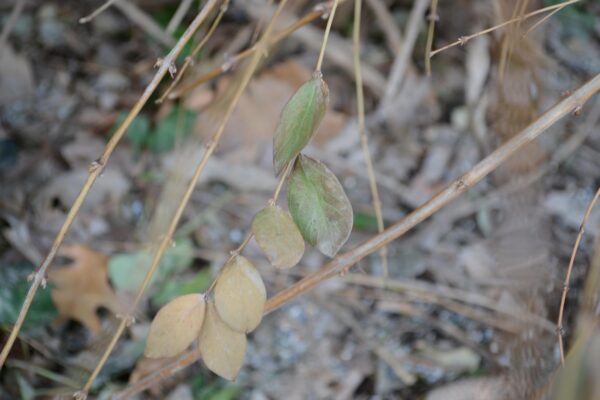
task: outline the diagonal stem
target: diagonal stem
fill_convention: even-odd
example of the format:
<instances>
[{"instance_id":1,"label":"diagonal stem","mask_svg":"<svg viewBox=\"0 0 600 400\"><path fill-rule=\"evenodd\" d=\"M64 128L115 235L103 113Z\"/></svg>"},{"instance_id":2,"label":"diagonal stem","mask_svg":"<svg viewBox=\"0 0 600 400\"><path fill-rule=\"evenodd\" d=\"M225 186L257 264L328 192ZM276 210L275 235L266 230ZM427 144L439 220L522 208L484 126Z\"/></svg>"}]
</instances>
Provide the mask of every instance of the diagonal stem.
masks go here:
<instances>
[{"instance_id":1,"label":"diagonal stem","mask_svg":"<svg viewBox=\"0 0 600 400\"><path fill-rule=\"evenodd\" d=\"M100 157L91 164L88 177L80 191L52 245L50 250L41 264L31 276L32 283L11 333L0 354L0 371L4 364L22 326L39 286L45 286L45 277L46 271L54 259L58 250L96 179L98 178L112 153L134 119L146 103L161 81L180 52L220 0L209 0L187 29L177 43L164 59L154 77L148 85L140 98L108 142Z\"/></svg>"},{"instance_id":2,"label":"diagonal stem","mask_svg":"<svg viewBox=\"0 0 600 400\"><path fill-rule=\"evenodd\" d=\"M323 281L345 272L361 259L403 235L458 197L470 187L481 180L492 172L525 146L537 138L551 126L572 111L576 116L586 101L600 90L600 73L596 76L546 112L521 132L505 143L481 161L467 173L452 183L445 189L401 220L383 232L364 242L353 250L338 256L320 269L269 299L265 307L265 315L271 312L313 288ZM146 389L158 381L171 376L178 371L195 362L199 357L196 351L190 350L177 360L131 386L124 391L116 394L115 399L124 399Z\"/></svg>"},{"instance_id":3,"label":"diagonal stem","mask_svg":"<svg viewBox=\"0 0 600 400\"><path fill-rule=\"evenodd\" d=\"M172 237L200 177L210 157L214 151L224 131L225 126L254 73L261 59L266 52L269 37L274 23L288 0L282 0L264 33L259 44L266 50L255 53L249 64L243 72L241 81L235 92L231 101L228 105L223 117L217 130L211 139L201 159L197 165L183 197L165 233L153 258L151 265L131 306L131 310L135 310L141 301L147 289L164 253L170 245ZM121 321L114 335L95 368L82 389L77 395L82 398L86 397L93 383L100 372L125 329L132 321L132 316L124 316Z\"/></svg>"}]
</instances>

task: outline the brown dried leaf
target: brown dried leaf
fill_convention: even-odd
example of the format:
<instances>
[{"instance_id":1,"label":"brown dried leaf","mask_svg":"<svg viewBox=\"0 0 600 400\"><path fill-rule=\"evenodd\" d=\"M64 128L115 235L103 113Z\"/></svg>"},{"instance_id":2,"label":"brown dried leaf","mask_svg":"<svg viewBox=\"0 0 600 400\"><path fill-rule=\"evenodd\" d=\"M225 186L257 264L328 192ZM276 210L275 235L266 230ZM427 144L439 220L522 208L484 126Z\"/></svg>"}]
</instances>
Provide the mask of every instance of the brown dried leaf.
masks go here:
<instances>
[{"instance_id":1,"label":"brown dried leaf","mask_svg":"<svg viewBox=\"0 0 600 400\"><path fill-rule=\"evenodd\" d=\"M303 256L305 245L301 234L289 213L276 206L269 206L257 213L252 222L252 231L257 242L273 266L284 269L292 267L298 263Z\"/></svg>"},{"instance_id":2,"label":"brown dried leaf","mask_svg":"<svg viewBox=\"0 0 600 400\"><path fill-rule=\"evenodd\" d=\"M72 263L66 267L53 269L49 273L49 280L53 287L51 293L52 298L58 310L60 319L67 319L71 318L83 324L96 334L100 331L101 325L96 312L99 307L105 307L115 313L119 313L119 303L116 296L108 282L107 257L85 246L79 245L63 246L60 254L73 259Z\"/></svg>"},{"instance_id":3,"label":"brown dried leaf","mask_svg":"<svg viewBox=\"0 0 600 400\"><path fill-rule=\"evenodd\" d=\"M248 259L241 256L235 256L226 264L215 285L215 305L221 319L230 327L236 331L246 333L250 332L258 326L262 318L264 307L266 300L266 290L264 284L260 275Z\"/></svg>"},{"instance_id":4,"label":"brown dried leaf","mask_svg":"<svg viewBox=\"0 0 600 400\"><path fill-rule=\"evenodd\" d=\"M151 358L159 358L175 356L185 350L198 336L200 332L204 318L205 310L205 302L204 295L200 294L190 294L175 298L163 307L160 310L152 322L146 344L145 355Z\"/></svg>"},{"instance_id":5,"label":"brown dried leaf","mask_svg":"<svg viewBox=\"0 0 600 400\"><path fill-rule=\"evenodd\" d=\"M222 321L218 314L214 304L210 302L207 307L206 318L202 328L199 340L199 348L205 364L214 373L228 380L234 380L237 376L243 364L246 350L246 338L245 334L234 331Z\"/></svg>"}]
</instances>

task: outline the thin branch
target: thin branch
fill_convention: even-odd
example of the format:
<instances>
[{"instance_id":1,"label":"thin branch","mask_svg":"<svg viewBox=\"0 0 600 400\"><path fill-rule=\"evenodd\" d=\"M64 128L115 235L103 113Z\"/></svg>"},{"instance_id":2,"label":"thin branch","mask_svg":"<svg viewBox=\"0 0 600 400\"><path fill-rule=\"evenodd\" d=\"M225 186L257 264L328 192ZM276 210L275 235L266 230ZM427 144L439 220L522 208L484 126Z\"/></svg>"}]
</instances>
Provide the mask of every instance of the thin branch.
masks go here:
<instances>
[{"instance_id":1,"label":"thin branch","mask_svg":"<svg viewBox=\"0 0 600 400\"><path fill-rule=\"evenodd\" d=\"M329 35L339 0L334 0L333 6L329 15L322 43L318 59L316 66L315 71L320 72L328 40Z\"/></svg>"},{"instance_id":2,"label":"thin branch","mask_svg":"<svg viewBox=\"0 0 600 400\"><path fill-rule=\"evenodd\" d=\"M97 16L103 12L107 9L118 0L107 0L105 3L93 12L87 16L83 17L79 19L79 23L83 24L88 23Z\"/></svg>"},{"instance_id":3,"label":"thin branch","mask_svg":"<svg viewBox=\"0 0 600 400\"><path fill-rule=\"evenodd\" d=\"M122 123L117 129L108 142L100 157L91 164L88 177L73 204L60 230L55 238L50 250L42 262L31 276L32 282L12 331L0 354L0 371L4 364L21 328L36 293L40 285L45 286L46 282L46 271L54 259L57 252L81 207L91 188L105 166L118 143L122 139L133 120L139 113L168 71L178 55L216 5L219 0L209 0L187 29L163 61L151 82L147 86L140 98Z\"/></svg>"},{"instance_id":4,"label":"thin branch","mask_svg":"<svg viewBox=\"0 0 600 400\"><path fill-rule=\"evenodd\" d=\"M386 84L385 92L378 108L379 113L388 107L398 93L408 67L410 60L422 23L422 21L430 0L416 0L411 11L404 36L405 39L402 47L396 56Z\"/></svg>"},{"instance_id":5,"label":"thin branch","mask_svg":"<svg viewBox=\"0 0 600 400\"><path fill-rule=\"evenodd\" d=\"M462 36L454 42L435 50L431 52L431 57L450 48L457 46L462 46L474 38L494 31L512 24L523 21L537 15L560 8L561 9L568 5L570 5L578 2L581 0L569 0L562 3L542 8L519 17L514 18L492 27L467 36Z\"/></svg>"},{"instance_id":6,"label":"thin branch","mask_svg":"<svg viewBox=\"0 0 600 400\"><path fill-rule=\"evenodd\" d=\"M168 99L177 99L196 87L209 81L232 69L242 61L253 54L257 50L257 46L255 45L237 54L230 57L223 63L190 82L175 90L168 95ZM324 3L316 6L313 10L306 14L290 26L281 32L274 34L270 42L271 46L279 42L290 35L297 30L306 25L319 18L326 13L329 9Z\"/></svg>"},{"instance_id":7,"label":"thin branch","mask_svg":"<svg viewBox=\"0 0 600 400\"><path fill-rule=\"evenodd\" d=\"M220 140L227 122L251 79L262 57L266 53L261 51L255 53L242 75L240 84L235 91L216 132L208 143L206 150L202 156L187 187L184 195L176 210L175 214L162 238L151 264L132 304L130 314L139 305L164 253L170 245L171 239L196 186L199 179L209 159ZM94 382L125 329L134 321L131 315L122 316L119 326L92 373L81 390L76 396L85 399ZM274 23L288 0L282 0L258 44L266 50L268 45L268 38Z\"/></svg>"},{"instance_id":8,"label":"thin branch","mask_svg":"<svg viewBox=\"0 0 600 400\"><path fill-rule=\"evenodd\" d=\"M551 126L569 113L578 113L588 99L600 90L600 73L596 76L546 112L526 128L506 142L469 171L427 202L400 221L386 230L348 252L337 256L318 271L309 275L293 285L270 298L265 307L265 314L269 313L308 291L324 281L337 275L343 274L358 261L394 240L400 237L458 197L468 189L488 175L525 146L533 141ZM191 355L196 351L191 350L178 360L162 368L155 373L117 394L118 399L123 399L122 393L132 395L141 391L162 379L171 376L176 372L195 362L200 357Z\"/></svg>"},{"instance_id":9,"label":"thin branch","mask_svg":"<svg viewBox=\"0 0 600 400\"><path fill-rule=\"evenodd\" d=\"M220 8L219 12L206 34L185 60L183 65L174 79L166 90L156 102L158 104L162 103L181 80L183 76L191 64L193 63L194 59L210 38L219 24L224 14L227 10L229 5L229 0L224 0Z\"/></svg>"},{"instance_id":10,"label":"thin branch","mask_svg":"<svg viewBox=\"0 0 600 400\"><path fill-rule=\"evenodd\" d=\"M355 6L353 36L353 55L355 74L356 93L357 101L357 113L358 127L363 155L365 160L370 189L379 233L383 232L384 226L380 198L376 178L370 153L365 123L364 97L361 66L360 59L360 27L362 0L355 0ZM383 276L387 277L389 273L387 251L387 247L382 247L380 253L383 269Z\"/></svg>"},{"instance_id":11,"label":"thin branch","mask_svg":"<svg viewBox=\"0 0 600 400\"><path fill-rule=\"evenodd\" d=\"M578 250L585 231L585 227L588 221L592 211L600 195L600 188L599 188L588 206L581 223L575 243L573 247L566 274L562 292L556 327L559 345L561 363L564 367L565 360L563 338L563 325L562 325L567 294L569 289L571 275Z\"/></svg>"},{"instance_id":12,"label":"thin branch","mask_svg":"<svg viewBox=\"0 0 600 400\"><path fill-rule=\"evenodd\" d=\"M434 36L435 32L435 23L439 18L437 14L437 10L438 0L431 0L431 10L429 16L429 23L427 39L426 47L425 60L426 72L427 76L431 76L431 54L433 43Z\"/></svg>"},{"instance_id":13,"label":"thin branch","mask_svg":"<svg viewBox=\"0 0 600 400\"><path fill-rule=\"evenodd\" d=\"M349 252L339 255L319 270L272 297L266 304L265 312L269 313L286 303L311 289L323 281L339 274L343 274L356 263L369 254L377 250L403 235L438 211L497 168L524 146L532 141L557 121L569 113L578 113L586 101L600 89L600 73L592 79L542 115L535 121L480 162L469 171L420 207L415 210L400 221Z\"/></svg>"}]
</instances>

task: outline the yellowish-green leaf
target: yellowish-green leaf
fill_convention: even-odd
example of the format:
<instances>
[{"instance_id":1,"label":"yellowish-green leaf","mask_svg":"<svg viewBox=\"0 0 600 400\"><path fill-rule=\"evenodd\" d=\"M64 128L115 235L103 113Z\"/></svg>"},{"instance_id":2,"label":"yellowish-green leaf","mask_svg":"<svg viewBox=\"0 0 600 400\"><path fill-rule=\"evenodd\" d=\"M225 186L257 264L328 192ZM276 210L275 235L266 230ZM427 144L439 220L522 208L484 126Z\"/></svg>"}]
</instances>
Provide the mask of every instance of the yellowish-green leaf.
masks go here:
<instances>
[{"instance_id":1,"label":"yellowish-green leaf","mask_svg":"<svg viewBox=\"0 0 600 400\"><path fill-rule=\"evenodd\" d=\"M221 319L230 327L236 331L246 333L255 329L261 321L266 300L266 290L260 274L248 260L241 256L235 256L226 264L217 280L214 291L215 305Z\"/></svg>"},{"instance_id":2,"label":"yellowish-green leaf","mask_svg":"<svg viewBox=\"0 0 600 400\"><path fill-rule=\"evenodd\" d=\"M190 294L176 298L160 309L152 323L146 345L145 354L148 357L153 358L172 357L182 352L196 339L197 339L204 321L205 309L205 302L204 295L200 294Z\"/></svg>"},{"instance_id":3,"label":"yellowish-green leaf","mask_svg":"<svg viewBox=\"0 0 600 400\"><path fill-rule=\"evenodd\" d=\"M288 197L288 204L290 212L304 239L310 244L316 247L324 254L330 257L334 257L350 235L353 222L353 214L351 205L341 185L336 177L323 163L308 157L300 155L296 161L290 179Z\"/></svg>"},{"instance_id":4,"label":"yellowish-green leaf","mask_svg":"<svg viewBox=\"0 0 600 400\"><path fill-rule=\"evenodd\" d=\"M204 362L209 369L216 374L228 380L234 380L237 376L243 364L246 350L246 335L233 330L222 321L213 303L208 303L206 319L200 334L199 343L199 348Z\"/></svg>"},{"instance_id":5,"label":"yellowish-green leaf","mask_svg":"<svg viewBox=\"0 0 600 400\"><path fill-rule=\"evenodd\" d=\"M304 241L301 234L289 213L276 206L268 206L255 215L252 224L252 231L257 242L273 266L284 269L291 268L299 262L304 252Z\"/></svg>"},{"instance_id":6,"label":"yellowish-green leaf","mask_svg":"<svg viewBox=\"0 0 600 400\"><path fill-rule=\"evenodd\" d=\"M291 98L285 106L281 114L274 138L273 150L274 150L273 158L276 175L279 175L284 168L307 144L317 129L325 114L327 108L329 91L326 83L319 77L315 77L303 84Z\"/></svg>"}]
</instances>

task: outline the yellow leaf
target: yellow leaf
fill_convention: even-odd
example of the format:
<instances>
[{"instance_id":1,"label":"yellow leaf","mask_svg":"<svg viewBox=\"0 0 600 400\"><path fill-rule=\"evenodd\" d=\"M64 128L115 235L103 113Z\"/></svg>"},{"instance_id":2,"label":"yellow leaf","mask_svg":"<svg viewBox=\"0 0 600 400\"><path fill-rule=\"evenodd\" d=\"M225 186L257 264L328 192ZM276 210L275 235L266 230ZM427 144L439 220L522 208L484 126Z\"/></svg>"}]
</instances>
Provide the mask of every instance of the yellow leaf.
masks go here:
<instances>
[{"instance_id":1,"label":"yellow leaf","mask_svg":"<svg viewBox=\"0 0 600 400\"><path fill-rule=\"evenodd\" d=\"M60 319L74 319L89 328L93 333L98 333L102 327L96 312L99 307L104 307L115 313L119 313L119 303L116 296L108 282L107 257L83 245L75 245L73 246L63 246L60 254L73 259L72 263L62 268L55 268L49 272L49 280L52 285L51 296L58 310Z\"/></svg>"},{"instance_id":2,"label":"yellow leaf","mask_svg":"<svg viewBox=\"0 0 600 400\"><path fill-rule=\"evenodd\" d=\"M209 369L216 374L228 380L234 380L237 376L243 364L245 355L247 341L245 334L234 331L223 322L219 316L213 303L209 303L207 309L205 321L202 328L199 340L199 348L204 362Z\"/></svg>"},{"instance_id":3,"label":"yellow leaf","mask_svg":"<svg viewBox=\"0 0 600 400\"><path fill-rule=\"evenodd\" d=\"M158 312L151 325L150 330L146 344L145 355L151 358L159 358L175 356L183 351L198 337L204 319L205 309L205 304L204 295L200 294L190 294L175 298L166 305Z\"/></svg>"},{"instance_id":4,"label":"yellow leaf","mask_svg":"<svg viewBox=\"0 0 600 400\"><path fill-rule=\"evenodd\" d=\"M238 332L247 333L255 329L261 321L266 300L266 290L260 274L248 260L241 256L235 256L225 266L215 285L215 305L221 319L231 328Z\"/></svg>"}]
</instances>

